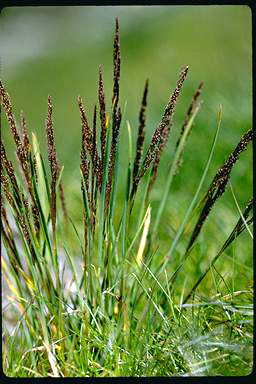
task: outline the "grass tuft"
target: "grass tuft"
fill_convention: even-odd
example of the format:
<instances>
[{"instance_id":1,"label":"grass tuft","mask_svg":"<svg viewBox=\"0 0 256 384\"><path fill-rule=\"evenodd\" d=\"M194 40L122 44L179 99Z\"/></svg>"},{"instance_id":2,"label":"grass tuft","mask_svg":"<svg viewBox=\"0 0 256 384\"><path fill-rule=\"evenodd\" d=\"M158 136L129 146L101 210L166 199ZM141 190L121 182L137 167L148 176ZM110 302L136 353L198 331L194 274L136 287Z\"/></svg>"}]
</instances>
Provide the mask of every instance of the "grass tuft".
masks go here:
<instances>
[{"instance_id":1,"label":"grass tuft","mask_svg":"<svg viewBox=\"0 0 256 384\"><path fill-rule=\"evenodd\" d=\"M186 84L188 66L183 68L148 147L144 149L146 134L146 113L149 80L146 80L141 103L138 108L139 116L136 143L133 142L132 125L120 103L121 58L119 22L116 18L113 52L113 87L112 102L107 104L101 66L99 70L97 103L91 110L84 107L81 97L77 98L81 124L79 211L81 216L76 219L73 209L75 199L69 188L74 176L64 184L63 178L64 168L58 161L56 149L52 97L48 97L45 127L47 143L41 149L34 133L30 134L24 113L20 114L20 129L16 122L10 97L1 81L0 86L1 101L15 146L18 163L10 162L4 142L1 138L1 228L3 251L1 258L5 282L8 288L7 304L3 309L3 368L7 376L28 377L109 376L171 376L248 374L252 368L252 271L249 265L250 257L238 262L234 256L251 252L253 213L253 199L248 200L243 212L231 189L236 206L230 216L237 222L224 243L222 229L211 233L211 226L205 236L199 236L209 214L214 209L218 221L208 220L214 226L223 227L216 202L224 194L236 163L243 164L240 156L248 147L253 138L252 128L244 134L225 162L218 170L207 191L200 196L216 147L222 116L222 107L218 114L216 130L202 174L194 195L188 198L186 192L189 179L182 179L182 196L188 207L182 215L174 213L178 204L175 199L169 200L171 187L183 171L185 147L189 146L188 138L197 121L202 105L200 98L203 82L199 84L186 111L170 165L165 171L165 184L163 189L156 176L161 169L160 161L167 147L174 121L176 105ZM47 152L50 171L48 176L44 159ZM127 142L127 148L121 148L121 133ZM9 319L14 322L14 328L10 332ZM66 199L70 200L70 209L66 208ZM194 230L189 230L195 219ZM154 201L154 193L160 198Z\"/></svg>"}]
</instances>

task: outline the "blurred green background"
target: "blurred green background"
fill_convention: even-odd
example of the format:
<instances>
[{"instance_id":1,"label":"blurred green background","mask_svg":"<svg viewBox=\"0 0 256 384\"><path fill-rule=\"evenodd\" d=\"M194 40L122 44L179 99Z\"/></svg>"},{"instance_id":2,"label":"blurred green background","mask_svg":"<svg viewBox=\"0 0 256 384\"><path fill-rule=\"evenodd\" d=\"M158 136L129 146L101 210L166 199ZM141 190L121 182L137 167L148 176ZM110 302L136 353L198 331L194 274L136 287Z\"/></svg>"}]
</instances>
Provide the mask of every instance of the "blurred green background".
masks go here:
<instances>
[{"instance_id":1,"label":"blurred green background","mask_svg":"<svg viewBox=\"0 0 256 384\"><path fill-rule=\"evenodd\" d=\"M202 96L204 102L195 122L194 127L185 151L183 168L175 179L163 219L162 229L165 236L178 226L197 186L204 168L216 127L216 118L220 103L223 108L223 117L219 139L204 189L206 190L217 170L237 144L241 135L252 126L252 40L251 9L246 6L90 6L78 7L16 7L3 9L0 18L1 77L11 96L15 113L18 120L21 108L26 114L29 130L37 133L46 158L46 141L44 124L47 114L47 97L49 93L53 98L55 131L58 157L65 168L63 175L64 184L69 193L67 204L75 218L81 220L79 160L81 141L81 132L77 96L81 95L86 107L88 118L92 122L93 106L97 99L98 66L102 64L108 110L110 106L112 91L112 53L115 17L119 16L121 39L121 105L127 101L126 117L132 126L134 141L136 136L140 104L145 80L149 77L149 95L147 113L147 144L160 120L171 91L174 89L180 70L184 65L190 65L189 73L177 105L172 131L168 145L161 161L158 179L152 194L152 205L158 204L184 116L194 92L200 81L204 81ZM224 241L238 219L238 213L229 189L216 205L219 209L213 210L211 222L219 242ZM233 169L231 181L241 209L252 194L252 152L250 144L248 152L242 154L241 159ZM8 155L14 159L14 147L6 121L2 116L2 134L8 150ZM127 165L127 132L125 123L122 127L120 163L121 169ZM119 197L123 191L120 183ZM121 170L121 177L126 175Z\"/></svg>"}]
</instances>

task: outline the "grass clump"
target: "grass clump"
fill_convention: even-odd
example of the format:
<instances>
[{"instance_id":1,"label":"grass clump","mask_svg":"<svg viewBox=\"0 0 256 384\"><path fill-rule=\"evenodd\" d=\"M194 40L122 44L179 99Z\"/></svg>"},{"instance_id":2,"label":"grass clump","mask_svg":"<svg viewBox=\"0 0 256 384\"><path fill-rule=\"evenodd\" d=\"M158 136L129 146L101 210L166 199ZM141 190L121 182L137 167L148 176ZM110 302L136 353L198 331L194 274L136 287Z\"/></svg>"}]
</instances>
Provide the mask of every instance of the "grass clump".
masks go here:
<instances>
[{"instance_id":1,"label":"grass clump","mask_svg":"<svg viewBox=\"0 0 256 384\"><path fill-rule=\"evenodd\" d=\"M174 152L174 157L167 174L165 191L152 219L151 192L155 184L162 154L166 147L171 132L176 104L182 92L189 68L185 66L180 72L176 86L170 96L163 115L153 135L148 148L144 148L146 129L146 112L149 82L146 81L140 108L137 138L134 155L131 128L120 105L120 48L119 25L116 19L113 58L113 90L110 112L106 107L102 67L99 68L98 107L94 105L92 129L87 118L88 112L79 96L78 102L81 124L81 139L80 162L83 230L82 235L66 206L62 178L63 168L58 162L53 127L54 114L52 98L48 96L46 127L50 179L35 135L29 136L25 117L22 112L20 124L16 122L8 93L1 82L1 103L5 112L16 147L16 152L20 167L20 174L7 156L4 144L1 139L1 230L5 253L2 259L2 266L11 294L9 299L18 314L13 334L4 327L3 364L7 376L171 376L235 374L239 365L239 374L247 374L251 371L252 325L251 287L223 294L227 284L215 267L217 260L236 239L253 223L251 198L228 239L206 269L196 276L197 281L184 298L185 288L179 289L175 285L184 264L192 252L207 217L225 191L233 167L254 136L252 129L244 134L235 149L219 169L208 189L200 200L199 195L207 175L216 144L221 121L221 109L218 115L217 128L201 180L181 224L172 240L170 249L163 255L154 247L159 235L159 227L173 180L182 167L182 158L189 135L201 105L200 96L203 83L196 90L186 114ZM127 169L119 170L120 133L127 125L128 159ZM215 287L215 294L198 295L196 291L201 283L211 273L210 283ZM121 201L117 201L117 190L121 171L126 174L124 194ZM194 216L198 217L187 246L184 237L185 227L194 222ZM185 250L177 266L174 256L180 243ZM72 255L70 242L79 242L80 250L78 255ZM70 271L69 280L65 279L65 267ZM82 263L82 269L76 266L77 257ZM140 207L136 206L136 197L140 198Z\"/></svg>"}]
</instances>

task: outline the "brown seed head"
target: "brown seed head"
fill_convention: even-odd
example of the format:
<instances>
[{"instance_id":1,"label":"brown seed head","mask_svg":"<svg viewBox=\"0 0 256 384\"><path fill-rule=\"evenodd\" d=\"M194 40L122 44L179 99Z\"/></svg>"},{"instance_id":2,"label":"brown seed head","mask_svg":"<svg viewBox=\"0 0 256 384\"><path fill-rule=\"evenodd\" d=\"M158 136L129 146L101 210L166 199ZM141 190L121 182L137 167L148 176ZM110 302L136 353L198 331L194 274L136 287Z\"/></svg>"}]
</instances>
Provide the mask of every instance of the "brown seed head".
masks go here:
<instances>
[{"instance_id":1,"label":"brown seed head","mask_svg":"<svg viewBox=\"0 0 256 384\"><path fill-rule=\"evenodd\" d=\"M116 117L113 116L112 137L111 149L110 153L108 175L108 180L106 188L105 203L105 213L107 212L110 200L110 196L112 187L112 182L113 170L115 166L116 154L118 140L119 136L121 121L122 116L120 107L119 107L116 113Z\"/></svg>"},{"instance_id":2,"label":"brown seed head","mask_svg":"<svg viewBox=\"0 0 256 384\"><path fill-rule=\"evenodd\" d=\"M21 123L23 138L23 148L26 158L27 159L28 159L28 155L30 142L28 133L26 119L23 111L21 111L20 119Z\"/></svg>"},{"instance_id":3,"label":"brown seed head","mask_svg":"<svg viewBox=\"0 0 256 384\"><path fill-rule=\"evenodd\" d=\"M92 157L92 133L88 123L83 105L81 97L79 95L78 99L78 103L80 112L80 116L82 125L82 145L89 153Z\"/></svg>"},{"instance_id":4,"label":"brown seed head","mask_svg":"<svg viewBox=\"0 0 256 384\"><path fill-rule=\"evenodd\" d=\"M196 107L197 101L201 93L202 88L204 83L202 82L201 81L197 89L193 95L191 103L189 106L189 107L185 116L184 122L181 129L180 135L178 139L176 144L176 148L177 148L179 144L185 130L185 126L186 127L193 112L195 107Z\"/></svg>"},{"instance_id":5,"label":"brown seed head","mask_svg":"<svg viewBox=\"0 0 256 384\"><path fill-rule=\"evenodd\" d=\"M147 78L145 85L142 101L142 103L139 116L139 124L136 149L136 154L134 162L133 171L133 183L134 185L141 163L142 154L143 150L143 147L145 135L145 127L146 121L145 112L147 103L148 85L148 80Z\"/></svg>"},{"instance_id":6,"label":"brown seed head","mask_svg":"<svg viewBox=\"0 0 256 384\"><path fill-rule=\"evenodd\" d=\"M99 82L98 95L100 110L101 131L101 163L100 186L102 183L102 178L104 166L105 151L106 145L106 112L105 99L103 82L102 71L100 66L99 71Z\"/></svg>"},{"instance_id":7,"label":"brown seed head","mask_svg":"<svg viewBox=\"0 0 256 384\"><path fill-rule=\"evenodd\" d=\"M183 84L187 75L188 69L187 65L181 72L175 89L171 96L169 101L165 109L163 117L154 134L149 148L144 161L141 171L140 177L144 177L143 176L149 167L153 158L154 158L156 152L156 148L160 143L161 139L163 143L167 142L170 131L170 125L173 115L178 97L180 93Z\"/></svg>"},{"instance_id":8,"label":"brown seed head","mask_svg":"<svg viewBox=\"0 0 256 384\"><path fill-rule=\"evenodd\" d=\"M158 150L160 150L160 156L162 150L168 139L170 131L171 122L174 112L177 100L181 90L183 84L187 75L188 69L187 65L180 73L179 78L174 91L171 95L167 105L165 109L164 114L161 121L157 127L154 133L150 144L144 160L139 172L133 184L131 195L130 199L132 200L136 193L138 186L139 182L149 168L152 162L155 157ZM157 172L157 168L160 160L159 158L157 166L154 172Z\"/></svg>"},{"instance_id":9,"label":"brown seed head","mask_svg":"<svg viewBox=\"0 0 256 384\"><path fill-rule=\"evenodd\" d=\"M14 168L12 162L7 159L5 148L3 143L1 139L1 171L3 176L3 169L5 169L10 179L12 187L16 197L17 201L17 202L20 206L21 202L20 197L20 191L17 182L16 177L14 172Z\"/></svg>"},{"instance_id":10,"label":"brown seed head","mask_svg":"<svg viewBox=\"0 0 256 384\"><path fill-rule=\"evenodd\" d=\"M82 174L86 184L86 188L88 196L89 196L89 164L87 160L86 152L82 146L80 154L80 168L82 172Z\"/></svg>"},{"instance_id":11,"label":"brown seed head","mask_svg":"<svg viewBox=\"0 0 256 384\"><path fill-rule=\"evenodd\" d=\"M232 169L234 165L239 158L240 154L247 148L248 143L252 140L253 136L253 130L251 129L243 135L235 149L231 153L226 161L223 166L219 168L208 190L205 204L201 212L197 222L191 236L189 243L187 247L187 251L189 250L195 241L199 234L203 225L209 214L214 204L219 197L225 192L230 175Z\"/></svg>"},{"instance_id":12,"label":"brown seed head","mask_svg":"<svg viewBox=\"0 0 256 384\"><path fill-rule=\"evenodd\" d=\"M55 181L56 182L58 166L57 167L56 151L54 139L53 125L52 116L52 101L50 96L48 96L48 112L46 124L46 128L48 145L48 160L49 160L52 177Z\"/></svg>"},{"instance_id":13,"label":"brown seed head","mask_svg":"<svg viewBox=\"0 0 256 384\"><path fill-rule=\"evenodd\" d=\"M27 160L26 155L24 151L23 145L18 132L14 115L12 110L12 106L10 98L8 94L5 90L3 85L1 81L0 82L0 89L1 103L5 111L6 115L11 131L13 137L16 145L16 151L21 167L26 178L26 179L28 183L30 179Z\"/></svg>"},{"instance_id":14,"label":"brown seed head","mask_svg":"<svg viewBox=\"0 0 256 384\"><path fill-rule=\"evenodd\" d=\"M114 99L116 98L118 104L119 96L119 90L120 70L120 42L119 29L119 25L118 18L116 18L116 25L114 41L113 56L114 75L113 76L113 92L112 103L114 103Z\"/></svg>"}]
</instances>

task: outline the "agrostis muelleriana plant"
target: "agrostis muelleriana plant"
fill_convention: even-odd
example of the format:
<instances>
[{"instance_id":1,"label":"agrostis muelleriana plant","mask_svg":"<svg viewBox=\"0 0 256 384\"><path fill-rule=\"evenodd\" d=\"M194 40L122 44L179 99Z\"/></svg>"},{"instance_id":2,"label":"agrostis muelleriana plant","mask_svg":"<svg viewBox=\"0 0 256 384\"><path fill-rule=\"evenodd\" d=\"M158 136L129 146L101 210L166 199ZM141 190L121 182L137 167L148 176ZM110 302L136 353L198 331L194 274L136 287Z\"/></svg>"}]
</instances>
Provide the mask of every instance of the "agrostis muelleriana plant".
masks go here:
<instances>
[{"instance_id":1,"label":"agrostis muelleriana plant","mask_svg":"<svg viewBox=\"0 0 256 384\"><path fill-rule=\"evenodd\" d=\"M170 136L176 105L181 93L189 70L188 65L181 69L176 85L171 93L162 117L154 132L149 147L145 148L147 100L150 82L146 80L139 113L137 138L133 158L131 128L127 121L128 143L128 160L125 192L121 203L123 207L121 216L114 223L119 167L118 157L121 128L126 124L120 102L120 67L121 63L119 25L116 18L113 55L113 86L111 111L107 111L103 78L103 68L99 67L98 102L94 107L92 129L87 117L88 111L79 95L78 100L82 132L80 158L81 184L83 212L83 231L82 240L66 207L62 177L63 168L57 158L53 124L54 111L52 97L48 96L48 112L45 124L51 180L48 180L46 169L36 136L30 137L24 113L21 113L20 124L15 119L10 98L4 85L0 83L1 104L5 113L16 147L16 153L21 173L16 172L15 167L8 158L4 144L1 139L1 233L7 256L2 258L2 267L11 292L16 298L21 317L17 325L24 337L26 349L41 348L46 354L50 371L55 376L63 375L63 362L71 362L71 350L83 355L85 375L96 369L93 362L102 366L107 353L113 351L113 345L117 346L120 356L122 349L131 353L135 340L141 341L140 354L144 356L145 344L141 329L148 329L150 334L165 335L168 341L172 325L162 301L163 295L167 298L175 320L178 310L171 298L172 287L200 232L215 203L224 193L233 167L253 137L252 129L243 135L237 146L217 173L200 203L201 210L177 269L166 279L166 267L170 268L171 258L184 231L185 226L193 212L209 167L218 135L221 118L221 110L219 114L217 128L206 166L197 190L166 255L160 259L157 266L150 270L154 256L152 245L158 234L159 225L173 179L182 166L182 155L196 116L201 106L200 96L203 85L202 81L193 95L176 144L173 161L169 169L161 201L155 212L155 221L151 223L150 193L156 181L161 157ZM188 300L224 250L252 223L252 199L250 199L243 213L225 244L184 300ZM83 265L82 273L76 269L73 258L63 238L62 226L74 228L75 241L80 242ZM74 295L66 285L60 267L63 256L69 266L76 289ZM131 217L137 195L143 196L141 209L137 216L136 232L130 237ZM37 367L37 358L31 352L29 360L33 367ZM59 198L63 215L58 212L57 198ZM15 229L19 232L18 240L14 233ZM96 140L100 136L100 146ZM55 341L59 349L56 353ZM96 134L100 126L100 135Z\"/></svg>"}]
</instances>

